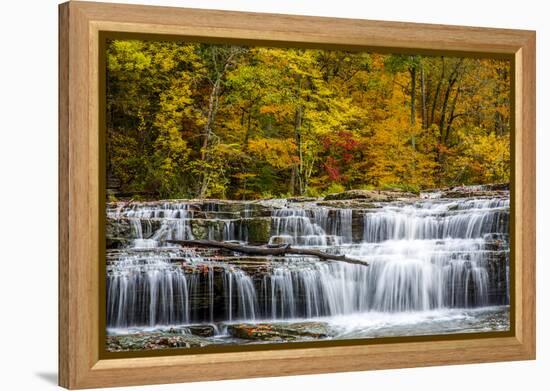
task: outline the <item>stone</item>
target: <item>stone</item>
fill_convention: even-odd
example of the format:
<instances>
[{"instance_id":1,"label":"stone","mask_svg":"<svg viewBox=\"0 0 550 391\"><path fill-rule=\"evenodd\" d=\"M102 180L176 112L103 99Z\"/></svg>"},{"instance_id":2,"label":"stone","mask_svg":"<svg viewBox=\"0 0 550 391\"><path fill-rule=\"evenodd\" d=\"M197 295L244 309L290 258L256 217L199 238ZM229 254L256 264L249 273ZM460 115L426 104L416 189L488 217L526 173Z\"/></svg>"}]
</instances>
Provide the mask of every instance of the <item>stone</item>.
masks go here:
<instances>
[{"instance_id":1,"label":"stone","mask_svg":"<svg viewBox=\"0 0 550 391\"><path fill-rule=\"evenodd\" d=\"M115 238L107 236L106 241L106 248L109 249L122 249L127 247L131 244L132 240L118 237Z\"/></svg>"},{"instance_id":2,"label":"stone","mask_svg":"<svg viewBox=\"0 0 550 391\"><path fill-rule=\"evenodd\" d=\"M441 198L464 198L475 197L492 198L509 197L509 188L508 184L491 184L475 186L458 186L439 189L441 193Z\"/></svg>"},{"instance_id":3,"label":"stone","mask_svg":"<svg viewBox=\"0 0 550 391\"><path fill-rule=\"evenodd\" d=\"M193 335L201 337L210 337L214 336L215 332L215 330L214 326L210 325L189 325L191 326L186 326L185 329L187 330Z\"/></svg>"},{"instance_id":4,"label":"stone","mask_svg":"<svg viewBox=\"0 0 550 391\"><path fill-rule=\"evenodd\" d=\"M486 190L481 191L459 190L449 190L441 192L441 198L468 198L472 197L481 198L481 197L486 198L494 198L507 197L509 192L505 191L491 191L493 190L485 191Z\"/></svg>"},{"instance_id":5,"label":"stone","mask_svg":"<svg viewBox=\"0 0 550 391\"><path fill-rule=\"evenodd\" d=\"M273 329L271 325L266 323L262 324L237 324L228 326L227 330L230 335L237 338L248 340L263 341L282 341L295 340L297 337L290 335L281 335L281 333Z\"/></svg>"},{"instance_id":6,"label":"stone","mask_svg":"<svg viewBox=\"0 0 550 391\"><path fill-rule=\"evenodd\" d=\"M298 196L300 197L291 197L287 198L287 201L291 202L300 203L309 202L313 202L318 200L318 198L312 197Z\"/></svg>"},{"instance_id":7,"label":"stone","mask_svg":"<svg viewBox=\"0 0 550 391\"><path fill-rule=\"evenodd\" d=\"M417 195L409 192L385 190L350 190L345 192L330 194L324 197L324 201L339 200L343 200L360 199L367 200L371 202L385 202L417 198Z\"/></svg>"},{"instance_id":8,"label":"stone","mask_svg":"<svg viewBox=\"0 0 550 391\"><path fill-rule=\"evenodd\" d=\"M272 326L277 330L280 330L281 332L302 337L321 338L326 338L330 336L330 332L329 330L328 323L324 322L298 322L294 323L277 323Z\"/></svg>"},{"instance_id":9,"label":"stone","mask_svg":"<svg viewBox=\"0 0 550 391\"><path fill-rule=\"evenodd\" d=\"M122 219L106 218L106 236L110 238L130 238L132 235L132 230L128 219Z\"/></svg>"},{"instance_id":10,"label":"stone","mask_svg":"<svg viewBox=\"0 0 550 391\"><path fill-rule=\"evenodd\" d=\"M246 228L248 235L248 242L251 244L267 244L269 241L271 233L271 217L265 217L261 218L260 217L256 218L242 219L242 225Z\"/></svg>"},{"instance_id":11,"label":"stone","mask_svg":"<svg viewBox=\"0 0 550 391\"><path fill-rule=\"evenodd\" d=\"M328 200L318 201L316 204L319 206L323 206L332 208L343 209L371 209L379 207L369 200L355 199L350 199L348 200Z\"/></svg>"},{"instance_id":12,"label":"stone","mask_svg":"<svg viewBox=\"0 0 550 391\"><path fill-rule=\"evenodd\" d=\"M290 244L292 244L293 238L292 236L288 235L275 235L277 236L272 236L270 239L270 244L274 246L280 246Z\"/></svg>"},{"instance_id":13,"label":"stone","mask_svg":"<svg viewBox=\"0 0 550 391\"><path fill-rule=\"evenodd\" d=\"M168 332L160 332L162 333L139 334L135 334L111 336L107 336L107 350L112 352L121 351L150 350L154 350L172 348L183 348L202 347L218 343L220 342L193 335L185 334L176 334Z\"/></svg>"},{"instance_id":14,"label":"stone","mask_svg":"<svg viewBox=\"0 0 550 391\"><path fill-rule=\"evenodd\" d=\"M208 226L207 221L209 220L203 219L191 219L189 222L193 236L193 238L199 240L203 240L208 238Z\"/></svg>"},{"instance_id":15,"label":"stone","mask_svg":"<svg viewBox=\"0 0 550 391\"><path fill-rule=\"evenodd\" d=\"M329 337L330 333L327 322L297 322L295 323L264 323L252 324L246 323L229 325L227 329L229 334L234 337L247 340L266 341L290 341L308 339L320 339Z\"/></svg>"}]
</instances>

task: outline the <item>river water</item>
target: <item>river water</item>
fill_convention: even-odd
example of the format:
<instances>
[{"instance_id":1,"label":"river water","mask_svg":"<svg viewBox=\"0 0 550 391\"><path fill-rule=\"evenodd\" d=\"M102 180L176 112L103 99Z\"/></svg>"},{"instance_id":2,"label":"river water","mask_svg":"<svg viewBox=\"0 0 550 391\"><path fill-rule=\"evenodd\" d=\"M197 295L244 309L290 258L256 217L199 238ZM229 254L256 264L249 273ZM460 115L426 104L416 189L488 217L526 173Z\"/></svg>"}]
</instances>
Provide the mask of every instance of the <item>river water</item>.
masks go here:
<instances>
[{"instance_id":1,"label":"river water","mask_svg":"<svg viewBox=\"0 0 550 391\"><path fill-rule=\"evenodd\" d=\"M366 338L509 330L509 200L508 196L449 199L439 198L437 193L429 193L421 198L368 204L328 205L314 201L300 202L280 200L237 202L187 200L108 205L108 222L118 227L116 245L111 244L107 252L107 334L144 333L195 324L213 324L217 332L216 338L232 343L244 342L226 335L225 325L239 323L318 321L327 323L333 338ZM289 245L346 255L364 261L365 265L321 261L313 257L295 256L273 257L250 257L212 250L183 248L163 241L171 239L210 239L261 245Z\"/></svg>"}]
</instances>

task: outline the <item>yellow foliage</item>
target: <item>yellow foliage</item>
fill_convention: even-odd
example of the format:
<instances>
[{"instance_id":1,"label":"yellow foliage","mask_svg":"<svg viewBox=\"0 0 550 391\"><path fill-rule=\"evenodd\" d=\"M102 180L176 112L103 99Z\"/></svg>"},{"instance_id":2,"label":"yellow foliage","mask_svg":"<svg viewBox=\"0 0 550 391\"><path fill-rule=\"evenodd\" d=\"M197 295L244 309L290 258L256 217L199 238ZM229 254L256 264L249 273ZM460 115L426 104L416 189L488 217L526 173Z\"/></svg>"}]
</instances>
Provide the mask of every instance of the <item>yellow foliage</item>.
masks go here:
<instances>
[{"instance_id":1,"label":"yellow foliage","mask_svg":"<svg viewBox=\"0 0 550 391\"><path fill-rule=\"evenodd\" d=\"M512 77L510 64L507 60L384 54L313 49L255 47L128 40L114 40L107 47L107 111L110 174L119 179L125 190L161 193L165 196L196 196L242 198L293 195L321 195L330 190L395 187L417 189L440 186L508 181L510 176L510 85Z\"/></svg>"},{"instance_id":2,"label":"yellow foliage","mask_svg":"<svg viewBox=\"0 0 550 391\"><path fill-rule=\"evenodd\" d=\"M498 136L494 133L487 134L481 133L479 129L468 132L462 131L460 135L462 140L461 153L457 154L457 166L461 168L459 173L463 175L467 173L473 178L468 181L476 183L508 182L510 173L510 149L508 136Z\"/></svg>"},{"instance_id":3,"label":"yellow foliage","mask_svg":"<svg viewBox=\"0 0 550 391\"><path fill-rule=\"evenodd\" d=\"M249 140L248 149L252 155L274 167L280 169L286 169L291 167L295 162L294 156L293 154L296 148L294 141L290 139L260 138Z\"/></svg>"}]
</instances>

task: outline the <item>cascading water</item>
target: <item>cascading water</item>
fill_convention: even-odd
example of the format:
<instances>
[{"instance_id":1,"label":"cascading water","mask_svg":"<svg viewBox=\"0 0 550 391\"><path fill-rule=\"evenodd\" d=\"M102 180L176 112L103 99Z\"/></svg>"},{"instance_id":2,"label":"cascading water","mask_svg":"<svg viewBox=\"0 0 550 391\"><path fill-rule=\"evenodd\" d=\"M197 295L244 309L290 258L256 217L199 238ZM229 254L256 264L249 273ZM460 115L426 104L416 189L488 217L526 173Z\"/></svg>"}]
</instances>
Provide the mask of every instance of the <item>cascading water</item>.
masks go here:
<instances>
[{"instance_id":1,"label":"cascading water","mask_svg":"<svg viewBox=\"0 0 550 391\"><path fill-rule=\"evenodd\" d=\"M150 251L139 251L139 248L129 249L119 254L119 258L107 266L107 324L109 328L121 328L165 326L214 321L214 310L223 312L222 319L254 319L257 303L252 279L242 271L221 263L206 262L191 251L165 247L159 255L159 248L149 247ZM223 275L221 287L215 287L214 280L216 274ZM200 303L202 297L207 297L207 303ZM188 266L184 267L177 262L185 262Z\"/></svg>"},{"instance_id":2,"label":"cascading water","mask_svg":"<svg viewBox=\"0 0 550 391\"><path fill-rule=\"evenodd\" d=\"M128 225L126 241L108 252L107 283L107 325L111 329L138 328L203 323L349 316L353 314L400 314L466 308L480 308L509 304L508 267L509 262L508 239L509 201L507 197L488 199L441 199L432 194L424 200L387 202L364 208L343 208L320 206L316 203L273 202L260 210L254 202L226 205L211 201L202 204L189 201L130 205L108 209L108 219ZM271 231L264 244L312 248L347 255L367 262L368 266L336 262L324 262L312 257L292 256L251 259L238 254L213 255L206 250L199 252L164 243L168 239L209 239L247 243L258 221L270 221Z\"/></svg>"}]
</instances>

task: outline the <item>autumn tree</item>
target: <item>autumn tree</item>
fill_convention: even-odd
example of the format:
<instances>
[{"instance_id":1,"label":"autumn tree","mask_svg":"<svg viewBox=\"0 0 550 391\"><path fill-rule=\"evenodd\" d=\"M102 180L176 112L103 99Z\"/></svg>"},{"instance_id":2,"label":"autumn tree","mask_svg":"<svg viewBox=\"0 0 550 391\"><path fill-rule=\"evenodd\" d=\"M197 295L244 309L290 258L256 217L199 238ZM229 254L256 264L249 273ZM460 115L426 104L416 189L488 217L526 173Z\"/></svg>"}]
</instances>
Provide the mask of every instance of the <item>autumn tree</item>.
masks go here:
<instances>
[{"instance_id":1,"label":"autumn tree","mask_svg":"<svg viewBox=\"0 0 550 391\"><path fill-rule=\"evenodd\" d=\"M507 182L510 175L510 63L506 60L355 52L313 49L252 47L175 42L114 40L109 42L107 56L107 145L109 182L119 194L148 197L194 197L244 199L309 195L318 196L335 191L363 188L398 188L416 191L437 186Z\"/></svg>"}]
</instances>

